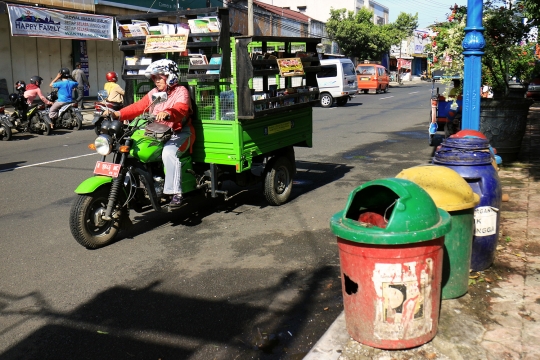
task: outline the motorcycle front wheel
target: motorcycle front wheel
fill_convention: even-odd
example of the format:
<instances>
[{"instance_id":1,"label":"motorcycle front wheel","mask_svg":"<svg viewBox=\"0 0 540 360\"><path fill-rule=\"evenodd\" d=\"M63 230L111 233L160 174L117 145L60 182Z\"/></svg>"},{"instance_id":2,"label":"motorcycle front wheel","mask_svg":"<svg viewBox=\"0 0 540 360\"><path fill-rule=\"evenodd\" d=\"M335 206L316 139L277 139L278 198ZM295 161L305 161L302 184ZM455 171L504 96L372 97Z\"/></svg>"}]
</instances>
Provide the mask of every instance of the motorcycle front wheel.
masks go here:
<instances>
[{"instance_id":1,"label":"motorcycle front wheel","mask_svg":"<svg viewBox=\"0 0 540 360\"><path fill-rule=\"evenodd\" d=\"M103 118L98 118L100 119L95 122L94 130L97 137L98 136L101 134L101 125L103 121Z\"/></svg>"},{"instance_id":2,"label":"motorcycle front wheel","mask_svg":"<svg viewBox=\"0 0 540 360\"><path fill-rule=\"evenodd\" d=\"M100 187L91 194L78 195L71 208L69 221L72 234L77 242L88 249L96 249L108 245L113 242L120 228L120 219L107 221L102 218L107 206L110 187Z\"/></svg>"},{"instance_id":3,"label":"motorcycle front wheel","mask_svg":"<svg viewBox=\"0 0 540 360\"><path fill-rule=\"evenodd\" d=\"M0 123L0 140L4 141L8 141L11 139L12 133L10 127L4 123Z\"/></svg>"},{"instance_id":4,"label":"motorcycle front wheel","mask_svg":"<svg viewBox=\"0 0 540 360\"><path fill-rule=\"evenodd\" d=\"M52 129L51 128L50 124L49 124L45 122L43 124L43 130L41 132L42 135L48 135L50 134Z\"/></svg>"}]
</instances>

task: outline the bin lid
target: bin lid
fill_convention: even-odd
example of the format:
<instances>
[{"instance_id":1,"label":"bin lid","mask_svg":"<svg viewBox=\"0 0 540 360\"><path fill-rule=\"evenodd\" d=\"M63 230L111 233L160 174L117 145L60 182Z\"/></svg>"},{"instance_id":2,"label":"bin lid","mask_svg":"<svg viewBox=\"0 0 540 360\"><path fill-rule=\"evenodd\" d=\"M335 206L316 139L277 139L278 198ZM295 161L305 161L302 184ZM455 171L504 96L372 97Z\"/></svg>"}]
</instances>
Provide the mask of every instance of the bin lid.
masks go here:
<instances>
[{"instance_id":1,"label":"bin lid","mask_svg":"<svg viewBox=\"0 0 540 360\"><path fill-rule=\"evenodd\" d=\"M447 148L436 151L433 160L433 164L468 166L491 165L491 155L489 151L477 150L469 150L459 149Z\"/></svg>"},{"instance_id":2,"label":"bin lid","mask_svg":"<svg viewBox=\"0 0 540 360\"><path fill-rule=\"evenodd\" d=\"M487 139L487 138L484 134L479 131L470 129L463 129L454 134L450 135L450 138L461 138L469 136L472 136L480 138Z\"/></svg>"},{"instance_id":3,"label":"bin lid","mask_svg":"<svg viewBox=\"0 0 540 360\"><path fill-rule=\"evenodd\" d=\"M441 147L443 148L445 147L452 148L470 150L480 150L489 149L489 142L486 138L472 137L450 137L442 141Z\"/></svg>"},{"instance_id":4,"label":"bin lid","mask_svg":"<svg viewBox=\"0 0 540 360\"><path fill-rule=\"evenodd\" d=\"M432 240L443 236L450 231L451 221L450 215L444 209L438 209L429 194L418 185L407 179L387 178L367 182L351 192L344 210L337 213L330 219L330 226L333 233L343 239L360 243L383 245L400 245ZM383 218L386 223L386 227L380 227L375 224L362 222L358 220L366 212L378 212Z\"/></svg>"},{"instance_id":5,"label":"bin lid","mask_svg":"<svg viewBox=\"0 0 540 360\"><path fill-rule=\"evenodd\" d=\"M436 206L448 211L457 211L475 207L479 203L480 199L478 194L474 193L470 185L454 170L444 166L432 165L421 165L402 170L395 178L408 179L423 188L432 198Z\"/></svg>"}]
</instances>

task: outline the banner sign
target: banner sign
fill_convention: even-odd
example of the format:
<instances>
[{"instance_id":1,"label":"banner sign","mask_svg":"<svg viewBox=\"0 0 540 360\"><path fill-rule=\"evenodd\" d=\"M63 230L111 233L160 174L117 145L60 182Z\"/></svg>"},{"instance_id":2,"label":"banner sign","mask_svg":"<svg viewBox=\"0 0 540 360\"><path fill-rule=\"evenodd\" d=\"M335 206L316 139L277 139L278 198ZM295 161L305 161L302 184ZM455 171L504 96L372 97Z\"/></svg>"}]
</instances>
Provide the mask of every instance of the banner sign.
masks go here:
<instances>
[{"instance_id":1,"label":"banner sign","mask_svg":"<svg viewBox=\"0 0 540 360\"><path fill-rule=\"evenodd\" d=\"M424 54L431 44L432 40L431 41L431 36L432 34L427 30L418 29L414 30L414 54Z\"/></svg>"},{"instance_id":2,"label":"banner sign","mask_svg":"<svg viewBox=\"0 0 540 360\"><path fill-rule=\"evenodd\" d=\"M12 36L23 36L87 40L113 40L113 17L72 12L34 7L7 4L9 15Z\"/></svg>"},{"instance_id":3,"label":"banner sign","mask_svg":"<svg viewBox=\"0 0 540 360\"><path fill-rule=\"evenodd\" d=\"M280 76L284 77L289 76L304 75L304 71L302 62L300 58L284 58L282 59L277 59L277 63L280 71Z\"/></svg>"},{"instance_id":4,"label":"banner sign","mask_svg":"<svg viewBox=\"0 0 540 360\"><path fill-rule=\"evenodd\" d=\"M411 69L411 60L401 59L397 59L397 65L398 69L400 68L407 69Z\"/></svg>"},{"instance_id":5,"label":"banner sign","mask_svg":"<svg viewBox=\"0 0 540 360\"><path fill-rule=\"evenodd\" d=\"M186 50L186 47L188 38L188 34L171 34L169 35L147 35L145 44L144 53L151 53L174 52L182 52Z\"/></svg>"}]
</instances>

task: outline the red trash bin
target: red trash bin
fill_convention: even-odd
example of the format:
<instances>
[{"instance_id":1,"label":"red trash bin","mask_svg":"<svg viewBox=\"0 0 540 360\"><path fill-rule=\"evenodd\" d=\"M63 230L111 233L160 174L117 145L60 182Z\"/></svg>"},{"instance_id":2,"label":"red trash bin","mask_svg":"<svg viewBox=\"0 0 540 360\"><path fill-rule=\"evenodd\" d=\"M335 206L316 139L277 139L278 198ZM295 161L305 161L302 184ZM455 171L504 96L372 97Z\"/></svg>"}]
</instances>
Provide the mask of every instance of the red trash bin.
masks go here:
<instances>
[{"instance_id":1,"label":"red trash bin","mask_svg":"<svg viewBox=\"0 0 540 360\"><path fill-rule=\"evenodd\" d=\"M357 188L350 194L346 208L333 216L330 222L331 230L337 237L341 268L343 300L347 330L353 339L369 346L385 349L404 349L419 346L433 339L437 331L440 304L444 235L450 231L450 215L445 211L437 208L428 193L409 180L392 178L371 181Z\"/></svg>"}]
</instances>

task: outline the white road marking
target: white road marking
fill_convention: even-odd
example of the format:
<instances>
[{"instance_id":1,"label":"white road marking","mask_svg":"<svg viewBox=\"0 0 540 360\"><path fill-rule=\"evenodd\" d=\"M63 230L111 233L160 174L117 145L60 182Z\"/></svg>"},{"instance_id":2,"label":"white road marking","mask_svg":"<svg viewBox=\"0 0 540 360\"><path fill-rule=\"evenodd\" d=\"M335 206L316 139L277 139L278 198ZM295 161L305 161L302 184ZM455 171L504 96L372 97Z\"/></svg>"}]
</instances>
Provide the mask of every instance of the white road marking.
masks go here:
<instances>
[{"instance_id":1,"label":"white road marking","mask_svg":"<svg viewBox=\"0 0 540 360\"><path fill-rule=\"evenodd\" d=\"M10 171L22 169L31 167L43 165L57 162L69 160L88 156L93 155L99 155L96 153L91 153L89 154L88 154L77 156L66 158L59 159L45 162L28 165L17 167L6 169L0 170L0 173Z\"/></svg>"},{"instance_id":2,"label":"white road marking","mask_svg":"<svg viewBox=\"0 0 540 360\"><path fill-rule=\"evenodd\" d=\"M417 91L413 92L408 93L410 94L414 94L419 92Z\"/></svg>"},{"instance_id":3,"label":"white road marking","mask_svg":"<svg viewBox=\"0 0 540 360\"><path fill-rule=\"evenodd\" d=\"M392 98L395 96L389 96L380 98L378 99L380 100Z\"/></svg>"}]
</instances>

